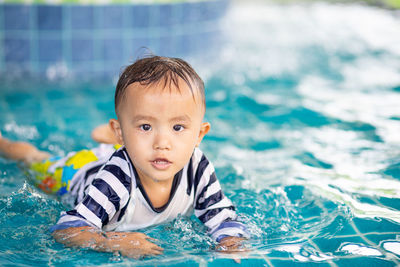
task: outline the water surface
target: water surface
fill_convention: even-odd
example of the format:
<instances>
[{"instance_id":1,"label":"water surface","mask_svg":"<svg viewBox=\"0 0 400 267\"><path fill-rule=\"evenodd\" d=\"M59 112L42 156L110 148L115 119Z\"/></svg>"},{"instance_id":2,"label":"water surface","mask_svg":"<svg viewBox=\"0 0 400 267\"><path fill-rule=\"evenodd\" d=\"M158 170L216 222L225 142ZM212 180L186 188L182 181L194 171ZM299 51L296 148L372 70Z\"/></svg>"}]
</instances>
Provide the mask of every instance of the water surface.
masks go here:
<instances>
[{"instance_id":1,"label":"water surface","mask_svg":"<svg viewBox=\"0 0 400 267\"><path fill-rule=\"evenodd\" d=\"M223 23L226 36L214 59L207 63L195 57L189 58L206 82L207 106L206 118L213 127L201 146L213 163L225 193L232 199L252 235L246 246L251 250L241 264L248 265L285 265L289 263L322 263L332 266L355 264L392 266L400 264L400 44L400 17L395 12L361 5L338 5L318 3L307 5L234 4ZM56 199L43 194L27 182L27 178L14 162L0 159L0 265L39 265L155 265L211 265L232 264L228 257L212 251L214 244L196 218L181 218L142 231L156 239L166 252L163 256L138 261L110 254L63 247L52 239L47 226L54 224L65 206ZM72 81L21 81L2 83L0 90L0 129L5 136L30 142L55 154L63 155L69 151L94 146L89 134L92 128L114 116L113 107L113 83Z\"/></svg>"}]
</instances>

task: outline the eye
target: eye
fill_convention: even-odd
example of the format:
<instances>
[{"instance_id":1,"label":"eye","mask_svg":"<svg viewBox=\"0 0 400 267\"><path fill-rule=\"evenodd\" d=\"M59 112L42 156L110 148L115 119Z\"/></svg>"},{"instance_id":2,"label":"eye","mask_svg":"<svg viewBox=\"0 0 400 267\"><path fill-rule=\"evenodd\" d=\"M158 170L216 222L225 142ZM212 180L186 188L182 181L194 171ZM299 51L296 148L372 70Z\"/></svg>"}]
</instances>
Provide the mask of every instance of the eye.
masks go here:
<instances>
[{"instance_id":1,"label":"eye","mask_svg":"<svg viewBox=\"0 0 400 267\"><path fill-rule=\"evenodd\" d=\"M180 131L184 130L184 126L180 125L174 125L173 127L174 131L180 132Z\"/></svg>"},{"instance_id":2,"label":"eye","mask_svg":"<svg viewBox=\"0 0 400 267\"><path fill-rule=\"evenodd\" d=\"M150 131L151 129L151 125L147 124L144 124L140 126L140 129L144 131Z\"/></svg>"}]
</instances>

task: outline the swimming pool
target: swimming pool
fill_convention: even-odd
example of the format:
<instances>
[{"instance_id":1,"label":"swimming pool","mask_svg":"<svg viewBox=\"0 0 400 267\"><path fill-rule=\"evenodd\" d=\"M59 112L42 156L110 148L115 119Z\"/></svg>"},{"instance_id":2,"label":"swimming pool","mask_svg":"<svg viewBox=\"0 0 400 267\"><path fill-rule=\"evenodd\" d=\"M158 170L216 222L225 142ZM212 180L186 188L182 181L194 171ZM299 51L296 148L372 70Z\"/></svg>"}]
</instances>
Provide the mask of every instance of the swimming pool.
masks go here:
<instances>
[{"instance_id":1,"label":"swimming pool","mask_svg":"<svg viewBox=\"0 0 400 267\"><path fill-rule=\"evenodd\" d=\"M316 4L294 5L234 4L224 22L226 41L217 52L219 56L205 64L203 59L193 58L192 63L206 81L208 110L206 116L213 128L201 146L215 165L217 174L227 195L234 201L253 238L246 243L250 250L241 263L246 266L284 266L298 264L341 266L356 265L375 266L394 266L400 264L400 19L395 12L359 5ZM114 255L64 247L52 240L47 227L55 223L63 204L33 188L15 163L0 158L0 265L30 266L35 265L125 265L228 266L234 263L229 257L211 251L212 242L204 233L204 228L196 219L179 218L172 222L143 230L147 234L158 239L165 252L163 256L138 260L127 259ZM44 81L38 80L3 82L0 88L0 128L6 137L29 141L56 154L95 145L90 139L89 130L113 116L113 83L94 81Z\"/></svg>"}]
</instances>

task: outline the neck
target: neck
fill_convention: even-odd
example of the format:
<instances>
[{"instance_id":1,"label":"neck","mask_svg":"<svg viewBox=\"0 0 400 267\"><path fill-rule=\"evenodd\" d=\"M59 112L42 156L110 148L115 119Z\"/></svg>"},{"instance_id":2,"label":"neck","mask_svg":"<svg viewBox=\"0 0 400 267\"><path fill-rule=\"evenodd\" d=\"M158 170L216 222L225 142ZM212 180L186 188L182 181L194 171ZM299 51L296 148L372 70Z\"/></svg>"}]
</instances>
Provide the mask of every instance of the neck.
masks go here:
<instances>
[{"instance_id":1,"label":"neck","mask_svg":"<svg viewBox=\"0 0 400 267\"><path fill-rule=\"evenodd\" d=\"M143 187L147 188L147 187L151 188L156 187L170 187L173 181L174 177L172 177L166 180L158 180L155 178L147 177L143 177L143 176L139 174L139 178L143 186Z\"/></svg>"},{"instance_id":2,"label":"neck","mask_svg":"<svg viewBox=\"0 0 400 267\"><path fill-rule=\"evenodd\" d=\"M167 180L158 181L158 180L141 177L139 174L139 179L146 194L151 204L154 208L160 208L164 206L168 201L170 199L172 184L174 179L173 177Z\"/></svg>"}]
</instances>

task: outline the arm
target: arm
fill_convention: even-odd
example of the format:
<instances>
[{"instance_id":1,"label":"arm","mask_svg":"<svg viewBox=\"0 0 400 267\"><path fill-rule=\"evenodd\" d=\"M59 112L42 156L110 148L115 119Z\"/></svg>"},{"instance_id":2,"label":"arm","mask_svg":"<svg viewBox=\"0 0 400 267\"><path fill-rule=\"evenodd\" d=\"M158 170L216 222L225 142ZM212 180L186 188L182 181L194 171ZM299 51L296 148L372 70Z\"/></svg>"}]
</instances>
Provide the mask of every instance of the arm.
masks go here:
<instances>
[{"instance_id":1,"label":"arm","mask_svg":"<svg viewBox=\"0 0 400 267\"><path fill-rule=\"evenodd\" d=\"M148 255L157 255L162 254L163 249L153 243L148 241L149 237L142 233L134 232L103 232L93 227L84 226L82 227L72 227L61 230L57 230L52 234L56 241L70 247L77 247L90 248L97 251L106 252L118 252L125 256L136 258Z\"/></svg>"},{"instance_id":2,"label":"arm","mask_svg":"<svg viewBox=\"0 0 400 267\"><path fill-rule=\"evenodd\" d=\"M33 145L26 142L19 142L11 141L3 137L0 132L0 153L6 157L13 160L22 161L25 163L29 164L33 162L39 162L49 158L50 154L46 152L39 150Z\"/></svg>"},{"instance_id":3,"label":"arm","mask_svg":"<svg viewBox=\"0 0 400 267\"><path fill-rule=\"evenodd\" d=\"M111 124L103 124L96 127L96 128L92 130L91 136L93 140L99 143L112 144L118 144L119 142L113 131L113 130L110 125Z\"/></svg>"},{"instance_id":4,"label":"arm","mask_svg":"<svg viewBox=\"0 0 400 267\"><path fill-rule=\"evenodd\" d=\"M141 255L160 254L162 249L149 241L149 237L141 233L121 232L104 232L100 230L107 226L110 229L116 229L109 226L113 224L117 225L119 220L124 214L125 208L128 204L131 197L131 179L129 175L128 163L120 160L122 151L116 151L110 159L97 174L95 179L91 183L82 201L76 205L75 209L63 213L56 225L49 230L53 232L54 239L59 242L67 246L74 246L91 248L98 251L119 252L123 255L133 257L137 257Z\"/></svg>"},{"instance_id":5,"label":"arm","mask_svg":"<svg viewBox=\"0 0 400 267\"><path fill-rule=\"evenodd\" d=\"M219 182L216 177L214 168L203 154L199 163L198 163L194 185L195 185L195 214L208 228L213 239L220 243L218 247L222 250L226 249L237 250L239 249L243 240L249 237L246 226L237 220L237 215L235 211L235 208L232 203L223 193Z\"/></svg>"}]
</instances>

